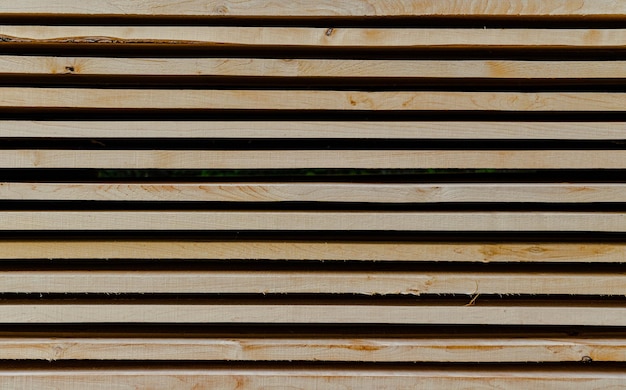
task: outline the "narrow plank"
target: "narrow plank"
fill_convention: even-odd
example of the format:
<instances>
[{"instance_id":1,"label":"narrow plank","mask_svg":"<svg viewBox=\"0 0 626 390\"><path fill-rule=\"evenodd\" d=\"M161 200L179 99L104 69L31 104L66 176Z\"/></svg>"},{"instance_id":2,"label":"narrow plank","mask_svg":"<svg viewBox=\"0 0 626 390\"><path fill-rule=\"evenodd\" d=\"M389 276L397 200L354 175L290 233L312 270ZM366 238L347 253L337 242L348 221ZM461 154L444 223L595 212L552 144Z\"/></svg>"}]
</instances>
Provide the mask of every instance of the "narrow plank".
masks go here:
<instances>
[{"instance_id":1,"label":"narrow plank","mask_svg":"<svg viewBox=\"0 0 626 390\"><path fill-rule=\"evenodd\" d=\"M419 150L282 150L278 153L273 150L68 150L43 149L22 149L18 150L3 150L0 156L0 168L91 168L114 169L280 169L303 168L418 169L440 168L447 169L621 169L626 168L626 150Z\"/></svg>"},{"instance_id":2,"label":"narrow plank","mask_svg":"<svg viewBox=\"0 0 626 390\"><path fill-rule=\"evenodd\" d=\"M421 231L571 231L626 232L626 213L618 212L443 212L329 211L130 211L0 211L0 231L65 230L90 231L99 230L188 230L192 231L215 230L277 230L294 231L329 230L358 231L362 230Z\"/></svg>"},{"instance_id":3,"label":"narrow plank","mask_svg":"<svg viewBox=\"0 0 626 390\"><path fill-rule=\"evenodd\" d=\"M516 338L382 338L230 338L224 339L202 338L56 338L20 338L0 338L0 359L15 360L46 360L50 361L67 360L176 360L281 361L395 362L469 362L473 363L526 362L578 362L588 358L595 362L626 360L626 341L622 339L592 339L578 338L556 339Z\"/></svg>"},{"instance_id":4,"label":"narrow plank","mask_svg":"<svg viewBox=\"0 0 626 390\"><path fill-rule=\"evenodd\" d=\"M324 305L264 304L187 304L179 302L175 304L136 304L126 303L104 304L87 304L74 301L63 304L50 303L32 304L21 302L0 305L0 324L16 323L32 324L43 323L239 323L301 323L318 324L325 323L348 324L417 324L526 325L611 326L626 326L626 308L615 306L601 306L596 303L589 306L561 306L517 306L507 305L497 306L471 305L468 299L468 304L460 306L447 305L435 306L414 304L409 306L329 304Z\"/></svg>"},{"instance_id":5,"label":"narrow plank","mask_svg":"<svg viewBox=\"0 0 626 390\"><path fill-rule=\"evenodd\" d=\"M415 110L419 111L460 110L491 111L625 111L626 93L584 92L542 92L538 93L498 92L410 92L404 91L388 92L277 90L180 90L61 88L29 88L8 87L1 89L0 108L91 108L114 109L196 109L313 110Z\"/></svg>"},{"instance_id":6,"label":"narrow plank","mask_svg":"<svg viewBox=\"0 0 626 390\"><path fill-rule=\"evenodd\" d=\"M290 201L313 202L360 202L383 203L437 203L460 202L522 202L545 203L585 203L626 202L626 183L578 183L574 184L556 183L461 183L444 183L426 184L404 183L232 183L127 183L123 182L103 183L70 183L0 182L0 200L82 200L105 201L206 201L233 202L283 202Z\"/></svg>"},{"instance_id":7,"label":"narrow plank","mask_svg":"<svg viewBox=\"0 0 626 390\"><path fill-rule=\"evenodd\" d=\"M0 35L5 43L40 43L127 44L144 43L170 46L184 44L191 44L212 46L216 44L222 45L271 46L279 48L283 46L321 47L342 47L405 48L410 49L439 47L448 48L506 47L523 48L626 48L626 29L565 29L437 28L404 28L400 29L382 28L314 28L292 27L217 27L195 26L65 26L1 25Z\"/></svg>"},{"instance_id":8,"label":"narrow plank","mask_svg":"<svg viewBox=\"0 0 626 390\"><path fill-rule=\"evenodd\" d=\"M135 138L142 137L175 138L333 138L430 139L562 139L585 140L619 140L626 139L626 122L461 122L457 121L383 122L372 121L362 122L345 121L341 122L328 121L324 122L252 121L128 121L0 121L0 137L56 137Z\"/></svg>"},{"instance_id":9,"label":"narrow plank","mask_svg":"<svg viewBox=\"0 0 626 390\"><path fill-rule=\"evenodd\" d=\"M395 294L409 295L432 294L561 294L602 295L623 295L626 282L626 275L606 273L585 274L562 272L543 273L537 272L413 272L313 271L110 271L0 271L0 293L215 293L251 294L282 293L299 293L384 295Z\"/></svg>"},{"instance_id":10,"label":"narrow plank","mask_svg":"<svg viewBox=\"0 0 626 390\"><path fill-rule=\"evenodd\" d=\"M93 75L140 75L163 76L244 76L267 77L366 77L387 78L391 77L408 78L545 78L558 79L581 78L587 79L600 78L608 78L617 79L626 77L626 61L567 61L567 67L560 61L457 60L453 61L436 60L397 60L391 61L377 60L310 59L216 58L124 58L78 57L0 56L0 74L24 74L57 75L70 74Z\"/></svg>"},{"instance_id":11,"label":"narrow plank","mask_svg":"<svg viewBox=\"0 0 626 390\"><path fill-rule=\"evenodd\" d=\"M601 243L482 243L464 242L460 243L384 242L316 242L294 241L181 241L166 239L155 241L129 240L87 240L73 241L51 240L5 240L0 240L0 259L107 259L111 260L152 259L192 259L293 260L314 260L406 261L499 262L606 263L622 263L626 257L626 244L618 242L605 244Z\"/></svg>"},{"instance_id":12,"label":"narrow plank","mask_svg":"<svg viewBox=\"0 0 626 390\"><path fill-rule=\"evenodd\" d=\"M21 14L138 15L200 16L204 17L225 16L286 17L361 16L443 16L448 17L479 16L557 16L561 18L574 16L590 18L610 15L623 17L626 13L626 6L620 2L608 0L582 0L578 1L560 0L512 0L504 2L496 0L470 0L461 2L452 0L439 0L435 2L419 2L408 0L398 0L382 2L367 0L345 0L340 3L329 0L320 0L313 4L306 0L293 0L289 4L265 0L226 2L214 0L192 0L182 1L154 0L129 3L115 0L85 0L78 3L71 0L59 0L53 3L37 0L23 0L18 3L0 3L0 14L7 15Z\"/></svg>"},{"instance_id":13,"label":"narrow plank","mask_svg":"<svg viewBox=\"0 0 626 390\"><path fill-rule=\"evenodd\" d=\"M270 369L250 368L246 369L230 368L161 369L151 368L142 369L118 367L114 369L37 369L21 370L17 368L0 371L0 386L7 388L45 388L79 390L87 388L98 390L121 388L166 390L175 389L230 389L234 390L279 388L333 390L338 388L353 389L376 388L381 389L440 388L469 388L526 390L531 383L534 388L561 390L621 388L626 378L623 373L616 370L561 369L557 370L525 369L506 369L476 370L456 368L420 369L416 368L358 369L326 368L296 369L292 368Z\"/></svg>"}]
</instances>

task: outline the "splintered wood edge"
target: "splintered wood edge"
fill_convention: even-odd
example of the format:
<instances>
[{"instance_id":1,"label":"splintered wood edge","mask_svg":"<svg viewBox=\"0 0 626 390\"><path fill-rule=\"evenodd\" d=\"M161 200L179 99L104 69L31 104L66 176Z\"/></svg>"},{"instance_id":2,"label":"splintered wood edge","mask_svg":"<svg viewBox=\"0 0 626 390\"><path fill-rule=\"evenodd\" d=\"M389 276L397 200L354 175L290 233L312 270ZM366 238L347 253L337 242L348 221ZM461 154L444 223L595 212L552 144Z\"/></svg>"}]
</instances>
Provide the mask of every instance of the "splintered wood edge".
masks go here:
<instances>
[{"instance_id":1,"label":"splintered wood edge","mask_svg":"<svg viewBox=\"0 0 626 390\"><path fill-rule=\"evenodd\" d=\"M626 243L543 243L539 242L523 243L474 243L470 242L454 243L386 242L361 242L245 241L179 241L168 239L154 241L117 239L113 240L84 240L74 241L52 240L6 240L0 240L0 259L105 259L120 260L143 259L204 259L225 260L234 259L257 260L309 260L340 261L347 260L370 261L425 261L490 262L615 263L622 263L626 255Z\"/></svg>"},{"instance_id":2,"label":"splintered wood edge","mask_svg":"<svg viewBox=\"0 0 626 390\"><path fill-rule=\"evenodd\" d=\"M447 338L412 339L402 338L325 338L321 336L313 338L182 338L48 338L0 338L0 359L15 360L158 360L297 361L400 362L522 362L577 362L589 359L593 361L626 361L626 342L622 339L592 339L570 338L565 339Z\"/></svg>"},{"instance_id":3,"label":"splintered wood edge","mask_svg":"<svg viewBox=\"0 0 626 390\"><path fill-rule=\"evenodd\" d=\"M491 0L467 0L462 2L451 0L440 0L432 2L418 2L410 0L398 0L383 2L368 0L346 0L339 2L328 0L317 0L314 5L306 0L292 0L289 4L264 0L229 2L214 0L173 1L169 0L156 0L148 2L132 2L126 3L110 0L84 0L78 3L73 0L58 0L53 3L37 0L23 0L19 2L9 2L0 4L0 15L36 14L111 15L156 15L218 17L314 17L411 16L479 17L484 16L504 17L547 16L569 17L622 16L626 15L626 7L623 3L610 0L584 0L575 2L564 0L516 0L503 2Z\"/></svg>"}]
</instances>

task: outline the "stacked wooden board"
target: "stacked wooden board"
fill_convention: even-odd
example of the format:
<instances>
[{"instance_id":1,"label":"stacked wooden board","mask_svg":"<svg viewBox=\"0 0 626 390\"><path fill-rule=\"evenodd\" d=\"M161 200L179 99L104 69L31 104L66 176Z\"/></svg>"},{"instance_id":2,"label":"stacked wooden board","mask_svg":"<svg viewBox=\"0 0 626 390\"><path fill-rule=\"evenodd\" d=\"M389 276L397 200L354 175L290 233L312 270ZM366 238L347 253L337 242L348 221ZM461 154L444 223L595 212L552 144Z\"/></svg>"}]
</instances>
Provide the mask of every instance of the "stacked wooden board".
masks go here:
<instances>
[{"instance_id":1,"label":"stacked wooden board","mask_svg":"<svg viewBox=\"0 0 626 390\"><path fill-rule=\"evenodd\" d=\"M609 0L327 1L210 1L27 0L0 5L0 388L320 388L626 388L626 267L626 184L623 177L626 167L626 4Z\"/></svg>"}]
</instances>

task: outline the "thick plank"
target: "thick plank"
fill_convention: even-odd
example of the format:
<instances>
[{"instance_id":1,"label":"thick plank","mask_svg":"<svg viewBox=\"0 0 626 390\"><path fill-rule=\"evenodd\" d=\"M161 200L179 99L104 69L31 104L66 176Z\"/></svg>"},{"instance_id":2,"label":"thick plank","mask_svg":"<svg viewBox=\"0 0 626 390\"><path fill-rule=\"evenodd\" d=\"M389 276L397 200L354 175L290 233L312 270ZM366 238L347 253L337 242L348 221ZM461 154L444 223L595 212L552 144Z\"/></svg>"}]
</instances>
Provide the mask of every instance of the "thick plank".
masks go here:
<instances>
[{"instance_id":1,"label":"thick plank","mask_svg":"<svg viewBox=\"0 0 626 390\"><path fill-rule=\"evenodd\" d=\"M559 139L596 140L626 139L626 122L479 122L433 121L413 122L355 122L351 121L341 122L235 121L176 121L0 121L0 137L70 137L121 138L155 137L164 138L209 138L213 137L228 138L371 138L394 139L422 138L429 139Z\"/></svg>"},{"instance_id":2,"label":"thick plank","mask_svg":"<svg viewBox=\"0 0 626 390\"><path fill-rule=\"evenodd\" d=\"M0 156L0 168L92 168L115 169L264 169L315 168L347 168L376 169L380 168L399 169L427 169L431 168L470 169L480 168L501 169L626 169L626 150L419 150L283 150L278 153L274 150L162 150L84 150L24 149L22 150L3 150Z\"/></svg>"},{"instance_id":3,"label":"thick plank","mask_svg":"<svg viewBox=\"0 0 626 390\"><path fill-rule=\"evenodd\" d=\"M626 111L626 93L584 92L542 92L538 93L498 92L412 92L402 91L390 92L277 90L163 90L119 89L6 87L0 89L0 108L91 108L124 109L199 109L310 110L414 110L421 111L458 110L492 111Z\"/></svg>"},{"instance_id":4,"label":"thick plank","mask_svg":"<svg viewBox=\"0 0 626 390\"><path fill-rule=\"evenodd\" d=\"M0 211L0 231L26 231L39 230L44 231L67 230L87 231L102 230L183 230L197 231L208 230L280 230L291 231L336 230L352 231L367 230L414 231L573 231L626 232L626 213L620 212L397 212L375 211L191 211Z\"/></svg>"},{"instance_id":5,"label":"thick plank","mask_svg":"<svg viewBox=\"0 0 626 390\"><path fill-rule=\"evenodd\" d=\"M106 201L209 201L232 202L282 202L287 201L332 202L413 203L482 202L524 202L563 203L626 202L626 184L618 183L578 183L574 184L556 183L460 183L415 184L411 183L256 183L128 183L123 182L109 183L70 183L0 182L0 200L83 200Z\"/></svg>"},{"instance_id":6,"label":"thick plank","mask_svg":"<svg viewBox=\"0 0 626 390\"><path fill-rule=\"evenodd\" d=\"M127 368L121 367L105 369L66 368L62 369L36 369L24 370L17 368L0 370L0 386L9 389L49 389L82 390L86 388L97 390L120 389L150 389L159 390L186 389L190 390L207 389L243 390L248 389L292 389L296 390L313 389L325 390L346 389L363 389L464 388L527 390L530 383L536 390L564 390L621 388L626 380L624 373L617 370L563 369L510 368L506 369L489 368L479 369L453 367L424 369L414 368L330 368L326 367L305 369L279 367L271 369L253 368L213 368L209 367L198 368Z\"/></svg>"},{"instance_id":7,"label":"thick plank","mask_svg":"<svg viewBox=\"0 0 626 390\"><path fill-rule=\"evenodd\" d=\"M608 361L626 361L626 339L594 339L578 338L556 339L518 338L384 338L235 338L220 339L216 338L55 338L43 338L19 337L15 338L0 338L0 359L21 360L156 360L301 361L401 362L470 362L474 363L501 362L577 362L589 358L595 362Z\"/></svg>"},{"instance_id":8,"label":"thick plank","mask_svg":"<svg viewBox=\"0 0 626 390\"><path fill-rule=\"evenodd\" d=\"M350 324L468 324L515 325L626 326L626 308L617 306L602 306L595 303L585 306L571 306L571 301L565 306L514 306L510 304L498 306L473 305L469 298L467 304L459 306L449 305L388 305L312 304L308 305L286 304L279 305L267 304L187 304L180 302L173 304L134 304L130 303L98 304L79 303L73 300L63 304L51 303L32 304L23 302L0 304L0 324L16 323L121 323L125 322L142 323L300 323L318 324L325 323Z\"/></svg>"},{"instance_id":9,"label":"thick plank","mask_svg":"<svg viewBox=\"0 0 626 390\"><path fill-rule=\"evenodd\" d=\"M212 16L298 17L347 16L442 16L451 17L474 16L529 16L588 17L610 15L624 17L626 13L626 6L619 1L607 0L511 0L504 2L497 0L469 0L460 2L453 0L440 0L433 2L419 2L408 0L396 0L383 2L370 0L345 0L339 3L331 0L320 0L313 4L306 0L294 0L287 3L265 0L243 1L192 0L183 1L157 0L128 2L116 0L84 0L78 3L72 0L59 0L52 3L40 0L23 0L17 3L9 2L0 4L0 14L6 15L21 14L131 15Z\"/></svg>"},{"instance_id":10,"label":"thick plank","mask_svg":"<svg viewBox=\"0 0 626 390\"><path fill-rule=\"evenodd\" d=\"M413 272L315 271L6 271L0 273L0 293L231 293L236 294L285 293L356 294L375 295L398 294L408 295L435 294L554 294L611 295L623 295L626 282L626 275L606 273L594 273L588 274L561 272L544 273L532 272Z\"/></svg>"},{"instance_id":11,"label":"thick plank","mask_svg":"<svg viewBox=\"0 0 626 390\"><path fill-rule=\"evenodd\" d=\"M182 241L163 239L158 241L126 240L88 240L72 241L50 240L6 240L0 240L0 259L108 259L112 260L147 259L189 259L304 260L418 261L495 262L622 263L626 257L626 244L618 242L605 244L599 243L477 243L468 242L456 243L385 242L350 242L256 241Z\"/></svg>"},{"instance_id":12,"label":"thick plank","mask_svg":"<svg viewBox=\"0 0 626 390\"><path fill-rule=\"evenodd\" d=\"M0 25L0 36L5 43L40 43L127 44L144 43L166 45L194 44L212 46L216 44L223 45L258 45L264 47L271 46L277 48L282 46L323 47L428 48L438 47L443 48L479 47L552 48L558 47L569 48L626 48L626 29L510 29L458 28L454 29L412 28L393 29L387 28L313 28L291 27L234 27L172 26L21 26Z\"/></svg>"},{"instance_id":13,"label":"thick plank","mask_svg":"<svg viewBox=\"0 0 626 390\"><path fill-rule=\"evenodd\" d=\"M368 77L387 78L391 77L412 78L548 78L554 79L577 78L591 79L596 78L626 78L626 61L568 61L566 66L560 61L457 60L453 61L433 60L396 60L392 61L378 60L308 59L219 58L122 58L76 57L0 56L0 74L37 74L126 75L177 76L245 76L270 77Z\"/></svg>"}]
</instances>

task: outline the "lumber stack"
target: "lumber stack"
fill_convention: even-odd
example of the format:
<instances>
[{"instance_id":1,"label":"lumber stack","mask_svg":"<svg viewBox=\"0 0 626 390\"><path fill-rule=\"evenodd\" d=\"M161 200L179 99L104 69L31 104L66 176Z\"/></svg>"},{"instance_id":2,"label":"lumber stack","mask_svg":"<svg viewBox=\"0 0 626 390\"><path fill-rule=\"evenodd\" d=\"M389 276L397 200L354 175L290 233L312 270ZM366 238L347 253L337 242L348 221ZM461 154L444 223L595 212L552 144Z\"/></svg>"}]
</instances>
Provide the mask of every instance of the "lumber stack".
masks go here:
<instances>
[{"instance_id":1,"label":"lumber stack","mask_svg":"<svg viewBox=\"0 0 626 390\"><path fill-rule=\"evenodd\" d=\"M0 333L0 387L7 388L320 388L618 388L626 384L626 300L626 206L626 114L626 4L610 0L420 1L209 1L27 0L0 4Z\"/></svg>"}]
</instances>

